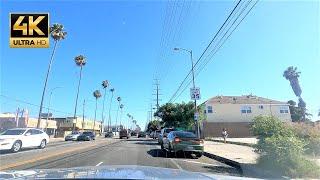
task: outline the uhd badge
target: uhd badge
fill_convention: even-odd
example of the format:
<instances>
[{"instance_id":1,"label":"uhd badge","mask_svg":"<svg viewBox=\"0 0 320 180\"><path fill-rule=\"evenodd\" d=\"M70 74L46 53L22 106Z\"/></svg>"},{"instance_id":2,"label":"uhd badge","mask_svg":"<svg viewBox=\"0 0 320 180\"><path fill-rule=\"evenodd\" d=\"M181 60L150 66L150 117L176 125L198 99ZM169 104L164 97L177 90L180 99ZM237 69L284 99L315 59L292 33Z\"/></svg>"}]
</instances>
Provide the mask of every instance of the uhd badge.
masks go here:
<instances>
[{"instance_id":1,"label":"uhd badge","mask_svg":"<svg viewBox=\"0 0 320 180\"><path fill-rule=\"evenodd\" d=\"M48 48L49 46L49 14L47 13L11 13L10 16L10 47L15 48Z\"/></svg>"}]
</instances>

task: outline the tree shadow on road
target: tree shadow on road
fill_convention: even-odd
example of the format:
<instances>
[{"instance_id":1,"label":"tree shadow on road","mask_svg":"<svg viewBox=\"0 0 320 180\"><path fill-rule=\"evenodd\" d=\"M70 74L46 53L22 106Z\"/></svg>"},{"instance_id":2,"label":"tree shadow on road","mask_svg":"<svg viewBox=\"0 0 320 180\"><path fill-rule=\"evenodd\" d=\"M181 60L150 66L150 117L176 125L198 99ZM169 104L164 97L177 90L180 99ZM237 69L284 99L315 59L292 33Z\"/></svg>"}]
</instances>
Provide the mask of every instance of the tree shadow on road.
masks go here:
<instances>
[{"instance_id":1,"label":"tree shadow on road","mask_svg":"<svg viewBox=\"0 0 320 180\"><path fill-rule=\"evenodd\" d=\"M210 173L221 174L225 174L237 176L241 175L242 177L242 173L239 169L229 166L230 167L226 166L203 166L203 168L207 169Z\"/></svg>"},{"instance_id":2,"label":"tree shadow on road","mask_svg":"<svg viewBox=\"0 0 320 180\"><path fill-rule=\"evenodd\" d=\"M170 153L166 151L159 149L152 149L146 152L153 157L164 158L174 158L189 159L193 159L190 154L181 152L179 153Z\"/></svg>"}]
</instances>

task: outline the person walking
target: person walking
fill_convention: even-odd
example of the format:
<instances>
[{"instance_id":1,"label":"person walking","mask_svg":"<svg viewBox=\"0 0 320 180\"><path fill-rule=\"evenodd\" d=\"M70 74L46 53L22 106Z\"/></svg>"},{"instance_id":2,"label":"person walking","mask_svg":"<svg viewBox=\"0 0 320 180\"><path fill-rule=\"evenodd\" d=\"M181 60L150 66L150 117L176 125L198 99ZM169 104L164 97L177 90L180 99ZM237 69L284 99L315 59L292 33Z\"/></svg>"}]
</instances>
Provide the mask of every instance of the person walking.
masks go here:
<instances>
[{"instance_id":1,"label":"person walking","mask_svg":"<svg viewBox=\"0 0 320 180\"><path fill-rule=\"evenodd\" d=\"M226 138L227 140L228 133L226 128L223 128L222 132L222 136L224 140L224 143L226 143Z\"/></svg>"}]
</instances>

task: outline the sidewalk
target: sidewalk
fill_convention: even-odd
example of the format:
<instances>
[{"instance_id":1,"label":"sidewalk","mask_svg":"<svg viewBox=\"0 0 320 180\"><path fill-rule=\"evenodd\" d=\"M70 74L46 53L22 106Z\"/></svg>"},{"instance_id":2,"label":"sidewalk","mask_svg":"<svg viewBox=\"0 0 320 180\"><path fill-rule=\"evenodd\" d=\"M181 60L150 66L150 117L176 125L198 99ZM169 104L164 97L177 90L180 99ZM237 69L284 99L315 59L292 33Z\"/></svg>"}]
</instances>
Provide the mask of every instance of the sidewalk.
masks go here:
<instances>
[{"instance_id":1,"label":"sidewalk","mask_svg":"<svg viewBox=\"0 0 320 180\"><path fill-rule=\"evenodd\" d=\"M64 138L62 137L57 138L51 137L49 139L49 143L54 142L64 141Z\"/></svg>"},{"instance_id":2,"label":"sidewalk","mask_svg":"<svg viewBox=\"0 0 320 180\"><path fill-rule=\"evenodd\" d=\"M219 161L239 169L240 170L241 170L243 175L248 177L265 178L281 178L280 176L273 173L264 169L258 168L256 164L259 157L259 154L254 152L254 148L246 145L240 145L210 141L208 141L208 140L204 142L204 155L208 157Z\"/></svg>"},{"instance_id":3,"label":"sidewalk","mask_svg":"<svg viewBox=\"0 0 320 180\"><path fill-rule=\"evenodd\" d=\"M256 164L259 154L258 154L254 152L254 148L246 146L231 144L226 143L226 144L218 142L209 141L205 141L204 144L204 151L224 158L243 164Z\"/></svg>"}]
</instances>

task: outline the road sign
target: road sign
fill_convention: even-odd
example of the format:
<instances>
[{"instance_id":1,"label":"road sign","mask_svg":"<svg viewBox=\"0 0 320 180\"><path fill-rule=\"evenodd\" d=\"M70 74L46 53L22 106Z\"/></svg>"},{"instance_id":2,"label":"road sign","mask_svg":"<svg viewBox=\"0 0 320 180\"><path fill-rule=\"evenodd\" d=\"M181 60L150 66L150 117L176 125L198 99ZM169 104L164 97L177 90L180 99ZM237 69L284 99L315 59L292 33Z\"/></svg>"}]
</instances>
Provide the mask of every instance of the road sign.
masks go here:
<instances>
[{"instance_id":1,"label":"road sign","mask_svg":"<svg viewBox=\"0 0 320 180\"><path fill-rule=\"evenodd\" d=\"M199 114L200 113L196 112L194 114L194 120L196 120L196 122L199 118Z\"/></svg>"},{"instance_id":2,"label":"road sign","mask_svg":"<svg viewBox=\"0 0 320 180\"><path fill-rule=\"evenodd\" d=\"M192 100L199 100L201 96L200 95L200 88L196 87L197 88L190 88L190 96Z\"/></svg>"}]
</instances>

